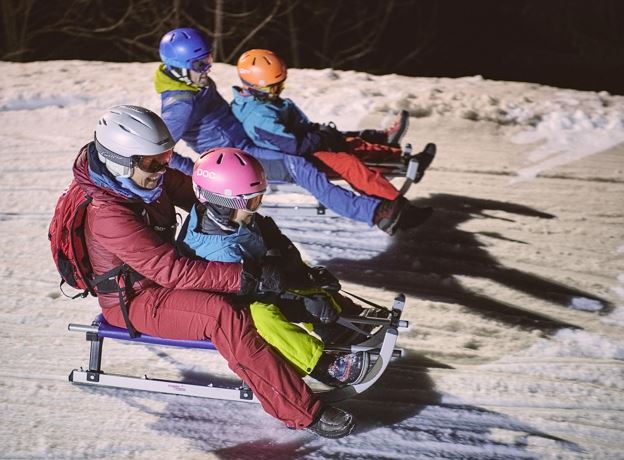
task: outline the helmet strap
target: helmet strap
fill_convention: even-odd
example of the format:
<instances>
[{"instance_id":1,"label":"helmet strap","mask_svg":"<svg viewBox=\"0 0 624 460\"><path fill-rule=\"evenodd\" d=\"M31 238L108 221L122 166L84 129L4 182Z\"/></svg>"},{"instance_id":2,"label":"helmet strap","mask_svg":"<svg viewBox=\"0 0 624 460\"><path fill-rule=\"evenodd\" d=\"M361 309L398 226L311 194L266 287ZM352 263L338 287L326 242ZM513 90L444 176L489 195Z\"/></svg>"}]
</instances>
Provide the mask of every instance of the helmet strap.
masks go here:
<instances>
[{"instance_id":1,"label":"helmet strap","mask_svg":"<svg viewBox=\"0 0 624 460\"><path fill-rule=\"evenodd\" d=\"M175 67L171 66L166 66L166 73L173 78L181 82L192 86L196 86L192 81L190 77L190 73L188 69Z\"/></svg>"}]
</instances>

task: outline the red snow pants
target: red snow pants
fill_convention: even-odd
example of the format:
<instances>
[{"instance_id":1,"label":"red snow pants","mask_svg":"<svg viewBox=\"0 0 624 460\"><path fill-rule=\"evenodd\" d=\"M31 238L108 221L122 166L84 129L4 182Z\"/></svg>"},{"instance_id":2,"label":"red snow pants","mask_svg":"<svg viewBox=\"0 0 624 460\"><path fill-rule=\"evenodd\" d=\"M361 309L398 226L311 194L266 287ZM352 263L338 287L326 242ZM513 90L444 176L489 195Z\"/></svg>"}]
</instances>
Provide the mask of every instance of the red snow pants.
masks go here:
<instances>
[{"instance_id":1,"label":"red snow pants","mask_svg":"<svg viewBox=\"0 0 624 460\"><path fill-rule=\"evenodd\" d=\"M347 152L330 152L322 151L314 153L314 157L320 162L319 168L331 177L341 178L348 182L354 189L360 193L379 198L393 200L399 196L399 192L381 172L365 165L364 162L400 162L401 148L369 143L359 138L347 138Z\"/></svg>"},{"instance_id":2,"label":"red snow pants","mask_svg":"<svg viewBox=\"0 0 624 460\"><path fill-rule=\"evenodd\" d=\"M301 429L310 425L321 410L322 404L293 368L281 359L257 333L248 311L235 309L225 296L204 291L190 290L178 290L158 287L140 290L130 302L130 321L138 331L151 335L165 338L197 340L210 339L221 354L226 359L231 370L249 385L266 412L285 423L290 428ZM103 315L110 324L126 328L120 308L103 308Z\"/></svg>"}]
</instances>

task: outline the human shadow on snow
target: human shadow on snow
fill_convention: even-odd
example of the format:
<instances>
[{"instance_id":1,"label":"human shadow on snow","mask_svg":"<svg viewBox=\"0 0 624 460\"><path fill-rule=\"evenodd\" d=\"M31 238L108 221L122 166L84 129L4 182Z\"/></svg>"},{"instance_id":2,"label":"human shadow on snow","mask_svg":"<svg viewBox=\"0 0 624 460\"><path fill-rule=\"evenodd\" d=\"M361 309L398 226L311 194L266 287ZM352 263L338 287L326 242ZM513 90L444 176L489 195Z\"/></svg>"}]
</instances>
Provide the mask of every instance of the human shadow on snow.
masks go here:
<instances>
[{"instance_id":1,"label":"human shadow on snow","mask_svg":"<svg viewBox=\"0 0 624 460\"><path fill-rule=\"evenodd\" d=\"M435 389L435 385L428 372L431 367L452 368L447 365L435 362L419 354L413 352L392 363L374 387L355 398L344 402L341 406L357 415L358 425L354 434L364 434L379 427L400 427L402 439L414 444L410 447L424 457L465 458L467 454L481 459L502 458L498 448L505 451L505 458L533 458L527 450L529 436L538 437L555 442L564 449L579 452L583 450L574 443L546 433L510 416L471 405L444 401L452 395L444 396ZM495 433L500 430L514 431L514 439L498 439ZM384 451L382 442L379 450Z\"/></svg>"},{"instance_id":2,"label":"human shadow on snow","mask_svg":"<svg viewBox=\"0 0 624 460\"><path fill-rule=\"evenodd\" d=\"M395 456L397 452L418 451L418 455L449 458L466 458L467 453L482 459L499 459L503 450L505 458L536 458L527 450L529 437L538 437L555 442L564 449L577 452L582 451L576 444L543 432L513 417L474 406L445 402L442 395L436 390L428 369L451 367L409 351L404 357L391 363L379 382L366 393L337 405L355 414L358 424L352 435L339 441L325 440L305 431L289 431L270 419L258 405L233 402L227 402L128 390L82 387L89 392L119 399L133 409L151 415L155 419L148 427L167 436L177 436L187 439L194 451L205 452L224 460L284 460L312 458L344 458L345 452L352 452L357 458L372 459ZM207 384L214 380L203 374L188 371L184 365L161 349L152 348L159 357L176 366L181 375L181 380ZM499 439L496 433L501 430L513 433L513 438ZM401 438L401 446L392 445L397 438ZM250 440L256 430L260 437Z\"/></svg>"},{"instance_id":3,"label":"human shadow on snow","mask_svg":"<svg viewBox=\"0 0 624 460\"><path fill-rule=\"evenodd\" d=\"M86 391L101 392L121 400L135 409L152 415L156 420L149 427L158 432L187 439L194 449L225 459L281 460L311 458L345 458L350 452L359 458L379 458L386 449L389 457L406 449L415 449L423 456L458 458L475 455L481 458L536 458L529 451L529 438L536 437L552 441L567 450L581 452L576 444L547 434L513 417L474 406L452 403L436 389L427 369L451 367L412 352L391 364L378 383L366 393L338 405L356 414L358 425L353 435L338 441L323 440L307 432L285 430L279 423L270 419L257 405L121 390L110 390L86 387ZM550 219L556 217L522 205L439 193L417 204L436 207L435 216L418 229L398 234L385 252L369 260L348 260L334 259L322 262L342 279L368 286L382 287L423 299L459 303L478 313L520 327L551 332L559 328L575 326L466 289L456 277L467 276L489 279L567 308L572 297L582 297L601 302L607 309L611 305L601 297L500 264L473 233L460 229L461 224L471 219L482 217L511 220L516 216ZM177 369L182 381L204 384L216 381L210 374L188 369L163 349L152 347L155 353ZM503 239L513 244L526 244L516 239L488 232L486 237ZM390 445L387 436L394 440L401 439L402 447ZM500 431L513 435L501 438Z\"/></svg>"},{"instance_id":4,"label":"human shadow on snow","mask_svg":"<svg viewBox=\"0 0 624 460\"><path fill-rule=\"evenodd\" d=\"M505 323L531 330L538 329L548 333L561 328L577 328L575 325L522 308L464 287L458 277L465 276L490 280L563 307L569 307L573 298L583 298L602 303L602 312L607 312L613 308L609 301L585 291L543 278L534 274L503 265L489 252L486 245L477 239L477 234L461 228L462 224L476 218L500 219L514 222L517 218L532 217L538 219L552 219L557 217L520 204L448 194L433 194L430 199L417 200L417 206L432 206L435 210L434 215L420 227L405 232L399 231L384 252L368 260L331 259L320 261L342 280L367 286L382 287L390 291L401 292L420 299L460 304L481 315L494 318ZM481 232L482 235L507 241L513 244L523 245L528 243L493 232Z\"/></svg>"}]
</instances>

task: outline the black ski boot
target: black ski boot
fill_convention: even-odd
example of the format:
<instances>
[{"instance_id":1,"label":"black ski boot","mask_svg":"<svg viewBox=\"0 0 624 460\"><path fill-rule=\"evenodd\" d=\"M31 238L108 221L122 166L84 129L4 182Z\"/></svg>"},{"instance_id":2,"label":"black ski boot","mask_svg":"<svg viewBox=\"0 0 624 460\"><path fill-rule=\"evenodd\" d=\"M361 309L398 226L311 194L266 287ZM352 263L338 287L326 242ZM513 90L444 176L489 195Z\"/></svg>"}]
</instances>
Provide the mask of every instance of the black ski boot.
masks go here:
<instances>
[{"instance_id":1,"label":"black ski boot","mask_svg":"<svg viewBox=\"0 0 624 460\"><path fill-rule=\"evenodd\" d=\"M373 219L373 223L386 233L392 235L396 232L400 218L402 212L408 201L403 196L399 196L394 200L382 200L376 209Z\"/></svg>"},{"instance_id":2,"label":"black ski boot","mask_svg":"<svg viewBox=\"0 0 624 460\"><path fill-rule=\"evenodd\" d=\"M334 439L344 437L351 433L355 426L355 420L351 414L339 408L329 406L322 410L318 418L309 426L306 429L322 437Z\"/></svg>"},{"instance_id":3,"label":"black ski boot","mask_svg":"<svg viewBox=\"0 0 624 460\"><path fill-rule=\"evenodd\" d=\"M363 380L368 370L370 359L368 352L362 351L360 352L345 354L324 354L320 359L310 376L323 383L330 386L338 387L357 384Z\"/></svg>"},{"instance_id":4,"label":"black ski boot","mask_svg":"<svg viewBox=\"0 0 624 460\"><path fill-rule=\"evenodd\" d=\"M414 228L422 224L431 217L434 211L432 207L416 207L409 204L405 206L397 224L397 229L404 230Z\"/></svg>"},{"instance_id":5,"label":"black ski boot","mask_svg":"<svg viewBox=\"0 0 624 460\"><path fill-rule=\"evenodd\" d=\"M423 150L423 151L415 155L404 155L403 160L408 167L410 163L417 162L416 171L414 177L411 178L413 183L417 183L421 181L423 177L425 172L431 164L435 157L437 149L436 145L432 143L428 143Z\"/></svg>"}]
</instances>

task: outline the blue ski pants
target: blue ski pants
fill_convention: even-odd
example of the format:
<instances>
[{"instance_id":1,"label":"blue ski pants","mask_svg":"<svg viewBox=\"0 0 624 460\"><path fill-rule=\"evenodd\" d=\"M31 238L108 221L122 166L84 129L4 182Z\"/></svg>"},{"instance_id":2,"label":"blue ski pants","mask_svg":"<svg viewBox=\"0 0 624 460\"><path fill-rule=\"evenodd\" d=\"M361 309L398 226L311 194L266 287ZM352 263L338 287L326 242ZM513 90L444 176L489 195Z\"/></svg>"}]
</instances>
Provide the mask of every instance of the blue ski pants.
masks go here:
<instances>
[{"instance_id":1,"label":"blue ski pants","mask_svg":"<svg viewBox=\"0 0 624 460\"><path fill-rule=\"evenodd\" d=\"M372 227L375 210L381 201L377 198L356 194L331 182L326 175L305 157L290 155L285 155L283 160L260 160L267 174L269 181L274 181L294 183L308 190L323 205L344 217L366 223Z\"/></svg>"}]
</instances>

